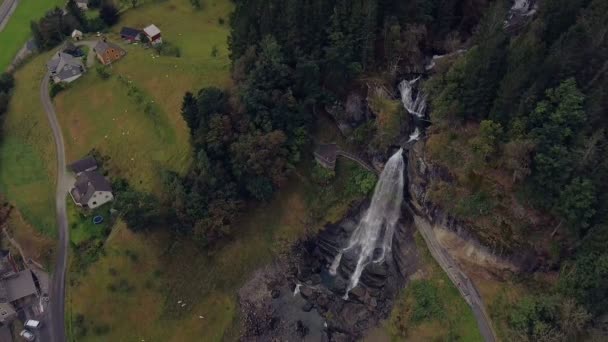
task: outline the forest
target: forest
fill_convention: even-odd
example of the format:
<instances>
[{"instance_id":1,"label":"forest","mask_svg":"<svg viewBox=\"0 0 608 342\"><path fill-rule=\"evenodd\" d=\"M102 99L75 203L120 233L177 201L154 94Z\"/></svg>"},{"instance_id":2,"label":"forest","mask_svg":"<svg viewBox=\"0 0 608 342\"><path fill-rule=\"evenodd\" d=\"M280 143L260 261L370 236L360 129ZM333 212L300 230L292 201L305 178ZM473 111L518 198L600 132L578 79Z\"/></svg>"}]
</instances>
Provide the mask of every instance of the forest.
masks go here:
<instances>
[{"instance_id":1,"label":"forest","mask_svg":"<svg viewBox=\"0 0 608 342\"><path fill-rule=\"evenodd\" d=\"M426 146L433 161L447 170L452 180L434 183L431 200L457 218L470 223L473 229L489 229L487 244L515 253L518 248L535 248L524 241L530 232L540 235L552 253L536 270L559 272L559 278L549 286L531 285L530 295L505 312L513 339L533 341L563 341L581 338L607 311L608 276L607 165L608 55L608 3L604 0L541 0L536 16L517 29L507 29L504 24L511 2L504 1L295 0L238 0L230 21L231 33L229 41L234 87L227 89L205 88L184 94L181 113L189 128L194 160L186 176L166 172L167 198L155 199L128 190L133 196L117 204L132 229L146 224L136 218L160 214L169 222L177 222L174 229L194 235L205 247L235 233L230 225L244 204L268 200L281 186L308 146L313 114L340 99L364 77L383 78L389 85L399 75L424 73L424 61L430 56L466 50L439 64L424 87L430 98L431 125ZM527 212L540 213L543 219L535 225L515 215L513 207L520 202ZM499 239L497 230L507 231L505 239Z\"/></svg>"}]
</instances>

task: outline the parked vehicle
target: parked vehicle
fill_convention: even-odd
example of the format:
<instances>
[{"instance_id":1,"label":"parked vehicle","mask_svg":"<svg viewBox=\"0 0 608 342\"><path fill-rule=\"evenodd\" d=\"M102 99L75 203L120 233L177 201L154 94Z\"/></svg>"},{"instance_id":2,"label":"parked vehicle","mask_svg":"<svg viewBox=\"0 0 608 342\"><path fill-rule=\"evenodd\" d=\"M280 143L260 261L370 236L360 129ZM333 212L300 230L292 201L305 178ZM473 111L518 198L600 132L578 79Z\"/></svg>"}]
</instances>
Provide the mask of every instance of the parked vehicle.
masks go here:
<instances>
[{"instance_id":1,"label":"parked vehicle","mask_svg":"<svg viewBox=\"0 0 608 342\"><path fill-rule=\"evenodd\" d=\"M25 324L25 327L33 329L37 329L40 328L41 324L41 322L37 320L29 319L31 320L27 320Z\"/></svg>"},{"instance_id":2,"label":"parked vehicle","mask_svg":"<svg viewBox=\"0 0 608 342\"><path fill-rule=\"evenodd\" d=\"M20 336L24 338L27 341L31 342L35 340L36 338L36 336L34 334L27 330L23 330L20 332Z\"/></svg>"}]
</instances>

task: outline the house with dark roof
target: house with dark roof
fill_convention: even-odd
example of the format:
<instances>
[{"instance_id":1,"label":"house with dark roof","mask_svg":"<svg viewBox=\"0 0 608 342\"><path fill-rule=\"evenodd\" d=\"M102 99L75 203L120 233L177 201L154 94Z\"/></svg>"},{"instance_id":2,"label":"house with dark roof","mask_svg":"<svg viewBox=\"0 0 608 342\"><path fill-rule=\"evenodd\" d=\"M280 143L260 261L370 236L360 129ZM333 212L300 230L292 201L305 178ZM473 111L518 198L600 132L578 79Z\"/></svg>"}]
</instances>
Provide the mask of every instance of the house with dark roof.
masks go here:
<instances>
[{"instance_id":1,"label":"house with dark roof","mask_svg":"<svg viewBox=\"0 0 608 342\"><path fill-rule=\"evenodd\" d=\"M338 146L335 144L319 144L316 148L313 154L316 161L322 166L328 169L334 170L335 166L338 153Z\"/></svg>"},{"instance_id":2,"label":"house with dark roof","mask_svg":"<svg viewBox=\"0 0 608 342\"><path fill-rule=\"evenodd\" d=\"M95 170L91 171L84 171L78 174L73 188L70 190L70 194L75 204L82 207L93 209L113 200L114 199L110 182L103 176Z\"/></svg>"},{"instance_id":3,"label":"house with dark roof","mask_svg":"<svg viewBox=\"0 0 608 342\"><path fill-rule=\"evenodd\" d=\"M142 31L138 29L127 27L123 27L120 32L120 35L122 39L130 43L138 42L142 39L141 38Z\"/></svg>"},{"instance_id":4,"label":"house with dark roof","mask_svg":"<svg viewBox=\"0 0 608 342\"><path fill-rule=\"evenodd\" d=\"M6 275L0 278L0 323L6 324L11 322L17 316L16 312L36 303L36 300L40 294L40 290L37 284L37 280L31 270L26 269L19 272Z\"/></svg>"},{"instance_id":5,"label":"house with dark roof","mask_svg":"<svg viewBox=\"0 0 608 342\"><path fill-rule=\"evenodd\" d=\"M101 40L94 46L94 51L102 64L107 65L112 63L120 59L126 55L126 51L117 45L113 43L109 42L105 40Z\"/></svg>"},{"instance_id":6,"label":"house with dark roof","mask_svg":"<svg viewBox=\"0 0 608 342\"><path fill-rule=\"evenodd\" d=\"M84 158L76 161L69 165L68 164L68 168L76 175L79 175L84 172L89 171L93 171L97 169L98 167L96 160L91 156L88 156Z\"/></svg>"},{"instance_id":7,"label":"house with dark roof","mask_svg":"<svg viewBox=\"0 0 608 342\"><path fill-rule=\"evenodd\" d=\"M64 82L65 83L70 83L82 76L85 71L85 68L81 60L67 53L60 52L55 55L56 56L47 63L47 68L50 74L52 80L56 83Z\"/></svg>"},{"instance_id":8,"label":"house with dark roof","mask_svg":"<svg viewBox=\"0 0 608 342\"><path fill-rule=\"evenodd\" d=\"M84 54L82 50L77 46L73 43L69 41L67 41L64 45L62 49L62 52L70 55L74 57L82 57Z\"/></svg>"}]
</instances>

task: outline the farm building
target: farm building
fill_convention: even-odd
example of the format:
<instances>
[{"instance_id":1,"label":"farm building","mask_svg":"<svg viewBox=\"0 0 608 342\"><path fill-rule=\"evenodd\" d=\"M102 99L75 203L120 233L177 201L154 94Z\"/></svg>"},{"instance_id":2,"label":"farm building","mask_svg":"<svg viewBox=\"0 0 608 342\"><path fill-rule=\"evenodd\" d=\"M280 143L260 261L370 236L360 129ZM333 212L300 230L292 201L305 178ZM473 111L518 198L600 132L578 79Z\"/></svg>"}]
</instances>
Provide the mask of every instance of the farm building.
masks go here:
<instances>
[{"instance_id":1,"label":"farm building","mask_svg":"<svg viewBox=\"0 0 608 342\"><path fill-rule=\"evenodd\" d=\"M133 28L127 27L123 27L120 32L120 35L122 39L130 43L139 42L141 39L141 34L142 34L141 30Z\"/></svg>"},{"instance_id":2,"label":"farm building","mask_svg":"<svg viewBox=\"0 0 608 342\"><path fill-rule=\"evenodd\" d=\"M154 45L161 44L162 42L161 32L159 28L153 24L152 24L144 28L144 32L148 39L150 43L150 44Z\"/></svg>"}]
</instances>

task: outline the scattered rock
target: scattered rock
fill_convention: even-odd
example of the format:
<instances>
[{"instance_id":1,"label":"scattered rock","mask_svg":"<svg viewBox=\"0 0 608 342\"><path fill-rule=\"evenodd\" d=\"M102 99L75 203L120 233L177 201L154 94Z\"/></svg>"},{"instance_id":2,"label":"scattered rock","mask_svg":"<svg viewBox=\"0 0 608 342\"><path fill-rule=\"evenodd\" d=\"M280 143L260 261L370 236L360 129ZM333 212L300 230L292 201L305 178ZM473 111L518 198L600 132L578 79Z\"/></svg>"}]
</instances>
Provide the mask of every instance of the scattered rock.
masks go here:
<instances>
[{"instance_id":1,"label":"scattered rock","mask_svg":"<svg viewBox=\"0 0 608 342\"><path fill-rule=\"evenodd\" d=\"M313 306L313 304L309 302L306 302L302 308L302 310L306 312L310 312L312 310Z\"/></svg>"}]
</instances>

